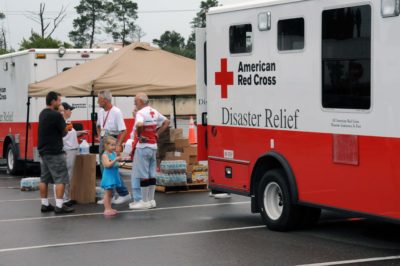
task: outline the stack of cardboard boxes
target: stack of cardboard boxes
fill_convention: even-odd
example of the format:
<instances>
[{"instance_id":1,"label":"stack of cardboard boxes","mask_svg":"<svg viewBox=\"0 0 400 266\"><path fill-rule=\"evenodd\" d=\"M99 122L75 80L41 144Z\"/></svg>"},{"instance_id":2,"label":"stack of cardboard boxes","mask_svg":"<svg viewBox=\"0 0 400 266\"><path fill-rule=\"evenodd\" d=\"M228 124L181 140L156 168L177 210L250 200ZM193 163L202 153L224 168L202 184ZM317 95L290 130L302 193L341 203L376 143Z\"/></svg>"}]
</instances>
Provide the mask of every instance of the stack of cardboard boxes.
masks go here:
<instances>
[{"instance_id":1,"label":"stack of cardboard boxes","mask_svg":"<svg viewBox=\"0 0 400 266\"><path fill-rule=\"evenodd\" d=\"M188 177L188 179L190 182L193 169L198 163L197 156L197 145L190 145L189 140L183 137L183 133L182 129L170 129L168 132L168 130L160 136L158 143L158 160L159 164L164 160L169 161L178 160L182 160L186 161L187 168L186 170Z\"/></svg>"}]
</instances>

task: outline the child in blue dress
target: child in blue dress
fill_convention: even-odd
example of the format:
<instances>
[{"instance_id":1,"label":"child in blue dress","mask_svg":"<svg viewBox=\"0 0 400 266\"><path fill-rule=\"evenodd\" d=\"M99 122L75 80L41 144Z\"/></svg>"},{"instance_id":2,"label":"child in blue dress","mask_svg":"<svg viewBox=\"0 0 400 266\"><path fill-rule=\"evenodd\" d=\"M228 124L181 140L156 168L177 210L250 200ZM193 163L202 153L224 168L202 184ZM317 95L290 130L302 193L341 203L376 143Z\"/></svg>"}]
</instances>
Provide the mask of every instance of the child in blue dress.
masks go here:
<instances>
[{"instance_id":1,"label":"child in blue dress","mask_svg":"<svg viewBox=\"0 0 400 266\"><path fill-rule=\"evenodd\" d=\"M117 140L111 136L107 136L104 140L104 145L105 151L102 156L101 160L104 167L103 173L102 175L101 186L104 190L104 208L105 206L104 215L107 216L113 216L117 214L117 211L111 207L111 201L113 189L117 188L122 186L121 179L118 168L119 167L118 163L122 158L115 153Z\"/></svg>"}]
</instances>

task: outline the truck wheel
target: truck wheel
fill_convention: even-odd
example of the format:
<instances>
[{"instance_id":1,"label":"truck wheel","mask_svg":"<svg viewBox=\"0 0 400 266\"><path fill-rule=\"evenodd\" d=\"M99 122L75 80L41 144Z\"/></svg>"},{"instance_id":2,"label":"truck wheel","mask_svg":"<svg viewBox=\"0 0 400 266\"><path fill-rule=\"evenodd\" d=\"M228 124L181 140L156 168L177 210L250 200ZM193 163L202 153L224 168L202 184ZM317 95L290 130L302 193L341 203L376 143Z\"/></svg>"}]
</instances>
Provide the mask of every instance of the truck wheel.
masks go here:
<instances>
[{"instance_id":1,"label":"truck wheel","mask_svg":"<svg viewBox=\"0 0 400 266\"><path fill-rule=\"evenodd\" d=\"M21 164L22 163L18 162L17 153L12 143L10 143L7 148L7 173L13 175L15 175L20 172L21 168Z\"/></svg>"},{"instance_id":2,"label":"truck wheel","mask_svg":"<svg viewBox=\"0 0 400 266\"><path fill-rule=\"evenodd\" d=\"M301 210L299 206L292 204L292 196L290 193L289 187L286 180L286 175L283 170L279 169L267 171L261 180L258 190L258 198L262 219L269 229L277 231L287 231L292 229L299 224L299 221Z\"/></svg>"}]
</instances>

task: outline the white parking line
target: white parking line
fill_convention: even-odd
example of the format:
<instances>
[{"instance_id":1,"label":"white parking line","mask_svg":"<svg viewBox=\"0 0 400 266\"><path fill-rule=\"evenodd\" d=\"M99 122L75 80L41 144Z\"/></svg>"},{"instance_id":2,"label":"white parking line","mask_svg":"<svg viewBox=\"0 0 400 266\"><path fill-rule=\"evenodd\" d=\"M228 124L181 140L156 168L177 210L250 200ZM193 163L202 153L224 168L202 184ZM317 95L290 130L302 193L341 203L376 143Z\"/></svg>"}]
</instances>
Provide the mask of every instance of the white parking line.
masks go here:
<instances>
[{"instance_id":1,"label":"white parking line","mask_svg":"<svg viewBox=\"0 0 400 266\"><path fill-rule=\"evenodd\" d=\"M245 201L243 202L219 203L211 204L190 205L182 206L171 207L159 208L144 210L135 210L119 211L119 213L145 212L154 211L170 210L177 209L192 208L211 207L215 206L232 205L236 205L247 204L251 202L249 201ZM103 215L103 212L98 212L96 213L75 214L63 215L58 215L43 217L34 217L10 219L6 219L0 220L0 223L14 222L25 221L41 220L52 219L68 218L81 217L90 216Z\"/></svg>"},{"instance_id":2,"label":"white parking line","mask_svg":"<svg viewBox=\"0 0 400 266\"><path fill-rule=\"evenodd\" d=\"M27 199L22 199L6 200L0 200L0 203L15 202L33 201L39 201L42 199L38 198L30 198L32 199L25 198ZM48 198L49 200L53 200L55 198Z\"/></svg>"},{"instance_id":3,"label":"white parking line","mask_svg":"<svg viewBox=\"0 0 400 266\"><path fill-rule=\"evenodd\" d=\"M71 246L82 245L102 243L116 242L136 240L147 239L160 238L178 236L194 235L211 233L232 231L247 230L262 228L265 228L265 225L261 225L257 226L241 227L210 230L197 231L177 233L163 234L155 235L141 236L124 238L112 239L97 240L77 242L62 243L33 246L22 247L16 248L0 249L0 253L10 252L15 251L19 251L37 249L41 249L55 247L60 247Z\"/></svg>"},{"instance_id":4,"label":"white parking line","mask_svg":"<svg viewBox=\"0 0 400 266\"><path fill-rule=\"evenodd\" d=\"M380 257L361 259L350 260L340 261L336 261L320 263L307 264L299 265L297 266L325 266L336 265L351 264L369 262L380 261L391 260L395 260L400 259L400 256L388 256L386 257Z\"/></svg>"}]
</instances>

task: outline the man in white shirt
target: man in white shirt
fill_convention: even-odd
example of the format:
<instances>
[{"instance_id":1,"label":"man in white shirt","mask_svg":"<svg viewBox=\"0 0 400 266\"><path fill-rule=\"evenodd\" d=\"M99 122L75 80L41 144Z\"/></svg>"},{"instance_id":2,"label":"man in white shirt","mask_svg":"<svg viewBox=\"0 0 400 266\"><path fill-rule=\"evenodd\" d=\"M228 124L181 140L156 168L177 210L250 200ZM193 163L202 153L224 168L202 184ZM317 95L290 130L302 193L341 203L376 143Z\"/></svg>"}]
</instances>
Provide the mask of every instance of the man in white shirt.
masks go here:
<instances>
[{"instance_id":1,"label":"man in white shirt","mask_svg":"<svg viewBox=\"0 0 400 266\"><path fill-rule=\"evenodd\" d=\"M99 92L98 97L98 103L101 108L98 114L97 125L97 133L100 138L99 152L100 158L103 152L103 140L105 136L112 136L117 139L117 144L116 151L118 154L122 152L122 144L124 141L127 133L125 124L122 113L120 109L112 105L112 95L110 91L107 90ZM119 196L118 198L113 197L112 203L121 204L125 202L130 201L131 196L122 179L122 187L116 189ZM97 203L102 204L102 200ZM101 169L102 169L101 161L100 163Z\"/></svg>"},{"instance_id":2,"label":"man in white shirt","mask_svg":"<svg viewBox=\"0 0 400 266\"><path fill-rule=\"evenodd\" d=\"M136 178L140 180L142 199L140 202L134 202L128 205L130 209L147 209L156 207L156 203L154 197L156 182L156 157L158 136L169 127L170 121L156 110L148 105L149 101L147 95L143 93L140 93L135 96L135 104L138 111L135 117L135 124L134 126L138 140L134 156L132 180L132 184Z\"/></svg>"}]
</instances>

